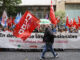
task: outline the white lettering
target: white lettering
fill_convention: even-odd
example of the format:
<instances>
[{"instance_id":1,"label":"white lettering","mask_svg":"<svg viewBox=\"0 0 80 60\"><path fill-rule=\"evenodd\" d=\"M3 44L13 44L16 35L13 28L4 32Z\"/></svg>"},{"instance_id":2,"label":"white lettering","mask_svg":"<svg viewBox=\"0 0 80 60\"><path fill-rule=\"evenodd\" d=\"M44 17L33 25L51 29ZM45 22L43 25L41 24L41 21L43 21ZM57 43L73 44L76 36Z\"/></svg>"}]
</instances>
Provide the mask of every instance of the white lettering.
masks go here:
<instances>
[{"instance_id":1,"label":"white lettering","mask_svg":"<svg viewBox=\"0 0 80 60\"><path fill-rule=\"evenodd\" d=\"M26 25L24 23L21 28L24 30L26 29Z\"/></svg>"},{"instance_id":2,"label":"white lettering","mask_svg":"<svg viewBox=\"0 0 80 60\"><path fill-rule=\"evenodd\" d=\"M21 29L20 29L18 33L21 34L25 31Z\"/></svg>"},{"instance_id":3,"label":"white lettering","mask_svg":"<svg viewBox=\"0 0 80 60\"><path fill-rule=\"evenodd\" d=\"M31 14L28 13L26 17L27 20L30 20L32 18Z\"/></svg>"},{"instance_id":4,"label":"white lettering","mask_svg":"<svg viewBox=\"0 0 80 60\"><path fill-rule=\"evenodd\" d=\"M31 14L28 13L22 26L21 27L21 28L18 33L21 34L27 29L30 27L29 24L27 24L30 19L32 18Z\"/></svg>"}]
</instances>

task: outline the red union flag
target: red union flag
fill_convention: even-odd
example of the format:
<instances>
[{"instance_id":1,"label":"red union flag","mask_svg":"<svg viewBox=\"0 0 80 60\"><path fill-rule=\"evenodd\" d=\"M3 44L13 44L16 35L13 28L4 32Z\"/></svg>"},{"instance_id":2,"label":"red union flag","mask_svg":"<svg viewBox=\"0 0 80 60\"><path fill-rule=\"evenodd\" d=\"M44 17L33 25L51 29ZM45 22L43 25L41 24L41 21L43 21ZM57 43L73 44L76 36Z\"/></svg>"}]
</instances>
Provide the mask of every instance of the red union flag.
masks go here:
<instances>
[{"instance_id":1,"label":"red union flag","mask_svg":"<svg viewBox=\"0 0 80 60\"><path fill-rule=\"evenodd\" d=\"M56 25L57 23L55 16L54 9L52 4L52 0L51 0L51 4L50 11L50 15L51 23Z\"/></svg>"},{"instance_id":2,"label":"red union flag","mask_svg":"<svg viewBox=\"0 0 80 60\"><path fill-rule=\"evenodd\" d=\"M69 20L67 15L66 22L66 26L70 27L70 25Z\"/></svg>"},{"instance_id":3,"label":"red union flag","mask_svg":"<svg viewBox=\"0 0 80 60\"><path fill-rule=\"evenodd\" d=\"M75 17L73 20L73 26L74 28L77 24L75 20Z\"/></svg>"},{"instance_id":4,"label":"red union flag","mask_svg":"<svg viewBox=\"0 0 80 60\"><path fill-rule=\"evenodd\" d=\"M78 15L78 25L80 28L80 17Z\"/></svg>"},{"instance_id":5,"label":"red union flag","mask_svg":"<svg viewBox=\"0 0 80 60\"><path fill-rule=\"evenodd\" d=\"M70 27L74 26L73 25L73 20L71 19L70 23Z\"/></svg>"},{"instance_id":6,"label":"red union flag","mask_svg":"<svg viewBox=\"0 0 80 60\"><path fill-rule=\"evenodd\" d=\"M39 25L40 20L38 19L34 16L28 11L27 10L20 20L18 24L16 24L16 26L14 30L13 35L20 38L24 40L28 38L36 27Z\"/></svg>"}]
</instances>

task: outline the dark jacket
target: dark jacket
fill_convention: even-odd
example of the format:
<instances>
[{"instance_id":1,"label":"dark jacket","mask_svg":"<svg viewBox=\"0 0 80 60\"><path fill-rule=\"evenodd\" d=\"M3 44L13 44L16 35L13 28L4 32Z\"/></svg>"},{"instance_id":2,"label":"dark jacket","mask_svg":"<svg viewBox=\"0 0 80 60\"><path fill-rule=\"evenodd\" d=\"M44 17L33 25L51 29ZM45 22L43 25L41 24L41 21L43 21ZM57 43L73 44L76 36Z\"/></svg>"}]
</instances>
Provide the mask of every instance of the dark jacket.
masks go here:
<instances>
[{"instance_id":1,"label":"dark jacket","mask_svg":"<svg viewBox=\"0 0 80 60\"><path fill-rule=\"evenodd\" d=\"M43 40L45 43L54 43L54 36L52 31L48 26L45 30Z\"/></svg>"}]
</instances>

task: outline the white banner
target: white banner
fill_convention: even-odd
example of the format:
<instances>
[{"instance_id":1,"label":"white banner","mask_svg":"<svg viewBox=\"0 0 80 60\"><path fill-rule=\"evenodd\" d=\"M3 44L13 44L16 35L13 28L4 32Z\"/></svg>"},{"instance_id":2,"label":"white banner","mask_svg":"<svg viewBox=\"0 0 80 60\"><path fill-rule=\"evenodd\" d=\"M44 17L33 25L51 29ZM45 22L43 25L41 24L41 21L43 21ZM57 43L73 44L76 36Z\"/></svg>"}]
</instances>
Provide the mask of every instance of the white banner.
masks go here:
<instances>
[{"instance_id":1,"label":"white banner","mask_svg":"<svg viewBox=\"0 0 80 60\"><path fill-rule=\"evenodd\" d=\"M11 32L6 31L4 32L0 32L0 48L9 48L22 49L42 49L44 45L42 38L43 37L43 33L32 33L30 38L29 38L25 41L24 41L19 38L14 37ZM80 49L80 34L76 33L67 33L61 34L63 33L60 33L56 34L56 36L53 46L54 44L54 48L58 48L67 49Z\"/></svg>"}]
</instances>

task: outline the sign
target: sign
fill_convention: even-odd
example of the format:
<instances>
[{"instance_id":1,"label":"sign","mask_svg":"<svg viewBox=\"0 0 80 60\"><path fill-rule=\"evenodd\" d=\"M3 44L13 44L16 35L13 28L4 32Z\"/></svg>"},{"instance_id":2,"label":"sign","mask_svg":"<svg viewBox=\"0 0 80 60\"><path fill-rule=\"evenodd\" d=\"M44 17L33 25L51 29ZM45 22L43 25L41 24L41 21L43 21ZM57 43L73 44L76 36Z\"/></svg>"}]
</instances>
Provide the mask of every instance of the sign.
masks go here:
<instances>
[{"instance_id":1,"label":"sign","mask_svg":"<svg viewBox=\"0 0 80 60\"><path fill-rule=\"evenodd\" d=\"M8 48L21 49L42 49L44 45L42 38L44 34L42 33L32 33L30 37L24 41L23 41L19 38L16 37L12 35L12 32L4 31L6 32L0 32L0 48ZM63 34L61 33L59 34L60 33L56 34L56 39L55 37L54 44L53 43L54 47L54 48L58 49L56 48L67 49L80 49L80 34L78 33L67 33ZM74 38L73 39L73 37L74 37Z\"/></svg>"}]
</instances>

